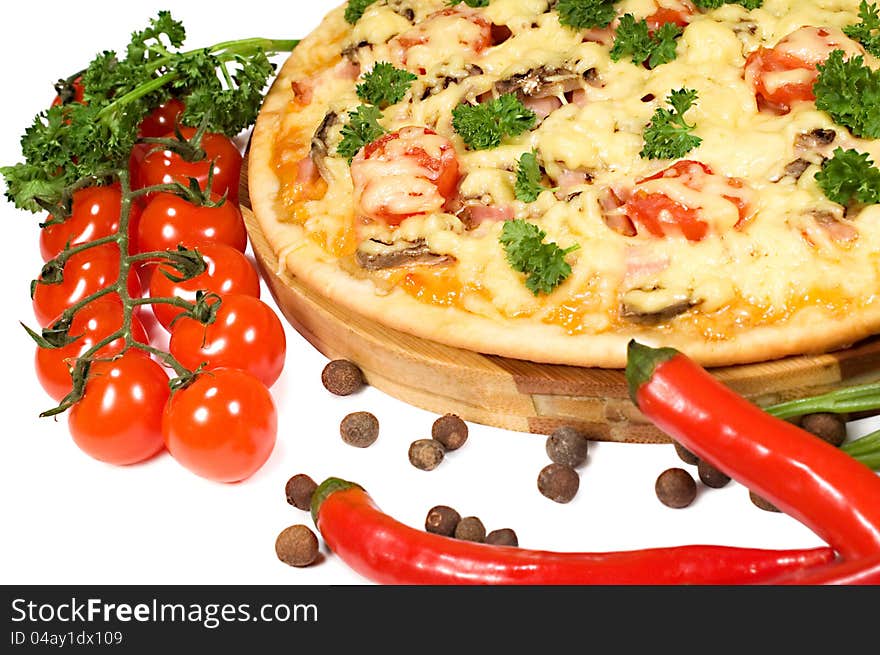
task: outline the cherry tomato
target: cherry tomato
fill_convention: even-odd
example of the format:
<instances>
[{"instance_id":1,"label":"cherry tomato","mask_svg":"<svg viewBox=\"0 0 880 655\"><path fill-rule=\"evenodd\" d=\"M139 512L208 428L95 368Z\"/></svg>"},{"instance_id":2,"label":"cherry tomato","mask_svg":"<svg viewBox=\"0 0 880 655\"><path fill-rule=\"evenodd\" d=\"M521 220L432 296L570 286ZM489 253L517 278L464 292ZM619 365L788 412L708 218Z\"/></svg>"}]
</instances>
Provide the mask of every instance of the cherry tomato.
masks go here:
<instances>
[{"instance_id":1,"label":"cherry tomato","mask_svg":"<svg viewBox=\"0 0 880 655\"><path fill-rule=\"evenodd\" d=\"M847 56L865 54L861 46L836 28L822 28L807 26L799 28L782 39L772 48L759 48L748 57L745 66L745 79L754 90L760 108L766 108L781 114L788 113L794 103L815 100L813 86L818 76L817 65L825 62L834 50L843 50Z\"/></svg>"},{"instance_id":2,"label":"cherry tomato","mask_svg":"<svg viewBox=\"0 0 880 655\"><path fill-rule=\"evenodd\" d=\"M647 183L662 179L675 180L683 186L696 191L710 190L735 205L738 219L733 227L739 226L750 215L749 192L742 180L714 174L710 167L700 162L689 160L682 160L654 175L637 181L634 192L623 204L624 214L635 223L639 224L652 235L658 237L681 235L691 241L700 241L708 233L709 225L702 213L702 207L691 207L672 198L662 191L658 192L644 187Z\"/></svg>"},{"instance_id":3,"label":"cherry tomato","mask_svg":"<svg viewBox=\"0 0 880 655\"><path fill-rule=\"evenodd\" d=\"M51 224L51 216L48 225L40 231L40 250L45 262L58 256L68 245L73 246L115 234L118 230L121 205L121 192L118 186L89 187L78 190L73 195L72 214L61 223ZM129 234L136 236L141 211L138 205L132 204L129 216ZM136 243L130 238L129 253L136 252Z\"/></svg>"},{"instance_id":4,"label":"cherry tomato","mask_svg":"<svg viewBox=\"0 0 880 655\"><path fill-rule=\"evenodd\" d=\"M60 402L72 389L71 369L76 359L104 339L120 329L123 318L122 305L117 296L106 296L89 303L75 314L68 333L72 337L80 337L75 341L63 347L54 349L37 347L35 357L35 364L38 380L46 392L55 400ZM123 339L118 339L97 351L95 357L111 357L121 352L125 344ZM142 343L148 343L148 337L145 329L139 319L133 316L131 322L131 328L134 339Z\"/></svg>"},{"instance_id":5,"label":"cherry tomato","mask_svg":"<svg viewBox=\"0 0 880 655\"><path fill-rule=\"evenodd\" d=\"M163 448L162 417L170 392L168 376L160 365L139 350L130 350L113 361L96 362L92 365L82 398L69 411L69 429L76 444L85 452L96 459L116 465L129 465L145 460L155 455Z\"/></svg>"},{"instance_id":6,"label":"cherry tomato","mask_svg":"<svg viewBox=\"0 0 880 655\"><path fill-rule=\"evenodd\" d=\"M456 194L459 180L459 162L453 144L447 139L424 127L408 127L388 134L364 147L352 161L351 169L356 205L361 215L394 226L411 216L441 211Z\"/></svg>"},{"instance_id":7,"label":"cherry tomato","mask_svg":"<svg viewBox=\"0 0 880 655\"><path fill-rule=\"evenodd\" d=\"M686 27L690 22L693 16L696 12L696 7L690 2L686 0L679 0L676 2L667 4L667 6L661 6L655 2L657 8L655 12L646 18L649 29L652 33L667 23L673 23L681 27Z\"/></svg>"},{"instance_id":8,"label":"cherry tomato","mask_svg":"<svg viewBox=\"0 0 880 655\"><path fill-rule=\"evenodd\" d=\"M84 86L82 81L82 77L77 77L72 81L73 97L65 100L61 95L56 95L51 104L52 107L64 104L77 103L84 103Z\"/></svg>"},{"instance_id":9,"label":"cherry tomato","mask_svg":"<svg viewBox=\"0 0 880 655\"><path fill-rule=\"evenodd\" d=\"M179 118L185 109L184 103L176 98L172 98L160 105L144 118L139 127L138 137L151 137L155 138L163 136L173 132Z\"/></svg>"},{"instance_id":10,"label":"cherry tomato","mask_svg":"<svg viewBox=\"0 0 880 655\"><path fill-rule=\"evenodd\" d=\"M162 422L162 429L167 449L175 459L187 469L205 478L219 482L238 482L251 476L267 461L275 445L277 433L277 411L270 392L258 379L245 371L221 368L204 372L191 384L173 394L165 410Z\"/></svg>"},{"instance_id":11,"label":"cherry tomato","mask_svg":"<svg viewBox=\"0 0 880 655\"><path fill-rule=\"evenodd\" d=\"M35 317L41 326L47 326L69 307L116 282L119 276L120 260L119 250L116 244L112 243L87 249L71 256L67 261L63 269L63 280L57 284L36 283L32 301ZM129 273L127 283L128 292L131 297L141 297L141 287L137 275Z\"/></svg>"},{"instance_id":12,"label":"cherry tomato","mask_svg":"<svg viewBox=\"0 0 880 655\"><path fill-rule=\"evenodd\" d=\"M221 134L207 133L202 138L201 147L207 155L201 161L187 162L180 156L169 150L155 150L155 144L136 144L132 150L130 161L132 184L135 189L178 181L187 186L191 177L197 179L202 189L206 189L208 176L213 161L213 172L212 191L221 196L226 193L229 201L237 204L239 182L242 163L242 156L232 140ZM180 127L181 133L189 140L197 130L189 127ZM163 138L175 138L174 132L163 135Z\"/></svg>"},{"instance_id":13,"label":"cherry tomato","mask_svg":"<svg viewBox=\"0 0 880 655\"><path fill-rule=\"evenodd\" d=\"M268 387L272 386L281 374L284 364L286 348L286 337L281 321L273 310L264 302L251 296L233 294L224 296L213 323L205 325L192 318L184 317L177 321L172 330L169 348L173 356L186 367L193 370L203 364L208 368L228 367L246 370L260 380Z\"/></svg>"},{"instance_id":14,"label":"cherry tomato","mask_svg":"<svg viewBox=\"0 0 880 655\"><path fill-rule=\"evenodd\" d=\"M164 269L173 274L178 272L169 264L160 264L152 276L148 293L152 298L177 297L191 302L195 301L197 291L204 290L223 296L231 294L242 294L259 298L261 293L259 274L246 256L236 249L224 244L208 244L197 248L204 258L207 268L205 272L193 278L180 282L173 282L160 272ZM153 312L160 324L170 331L172 327L172 321L184 311L169 304L157 303L152 305Z\"/></svg>"},{"instance_id":15,"label":"cherry tomato","mask_svg":"<svg viewBox=\"0 0 880 655\"><path fill-rule=\"evenodd\" d=\"M154 196L144 210L139 222L137 239L139 252L175 250L179 244L190 248L207 244L222 243L244 252L247 245L247 234L243 218L237 203L227 200L217 207L197 206L174 194L160 193ZM211 201L219 201L221 196L211 193Z\"/></svg>"}]
</instances>

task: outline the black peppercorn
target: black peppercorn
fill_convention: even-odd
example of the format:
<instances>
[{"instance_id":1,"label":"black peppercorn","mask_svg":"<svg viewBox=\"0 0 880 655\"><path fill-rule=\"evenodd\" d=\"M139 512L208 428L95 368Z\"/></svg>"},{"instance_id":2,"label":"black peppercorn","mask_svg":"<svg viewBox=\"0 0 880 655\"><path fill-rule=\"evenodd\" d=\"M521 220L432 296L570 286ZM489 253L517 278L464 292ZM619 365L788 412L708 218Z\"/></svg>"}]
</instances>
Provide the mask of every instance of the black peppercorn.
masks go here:
<instances>
[{"instance_id":1,"label":"black peppercorn","mask_svg":"<svg viewBox=\"0 0 880 655\"><path fill-rule=\"evenodd\" d=\"M361 389L366 384L361 369L355 364L347 360L333 360L326 365L322 372L321 378L323 384L327 390L336 395L345 396L352 394Z\"/></svg>"},{"instance_id":2,"label":"black peppercorn","mask_svg":"<svg viewBox=\"0 0 880 655\"><path fill-rule=\"evenodd\" d=\"M286 484L285 489L286 497L288 503L302 510L310 511L312 496L317 487L316 482L309 476L305 474L297 474L290 478Z\"/></svg>"},{"instance_id":3,"label":"black peppercorn","mask_svg":"<svg viewBox=\"0 0 880 655\"><path fill-rule=\"evenodd\" d=\"M843 418L837 414L827 413L816 413L803 416L800 422L802 428L834 446L839 447L844 441L847 435L846 428L846 424Z\"/></svg>"},{"instance_id":4,"label":"black peppercorn","mask_svg":"<svg viewBox=\"0 0 880 655\"><path fill-rule=\"evenodd\" d=\"M765 511L772 512L780 512L780 510L774 505L765 499L751 491L750 490L749 495L750 499L755 506Z\"/></svg>"},{"instance_id":5,"label":"black peppercorn","mask_svg":"<svg viewBox=\"0 0 880 655\"><path fill-rule=\"evenodd\" d=\"M377 418L373 414L363 411L348 414L344 417L340 425L340 434L345 443L360 448L365 448L371 445L377 440L379 431L379 423Z\"/></svg>"},{"instance_id":6,"label":"black peppercorn","mask_svg":"<svg viewBox=\"0 0 880 655\"><path fill-rule=\"evenodd\" d=\"M673 444L678 457L685 463L692 465L697 465L699 461L698 457L675 440Z\"/></svg>"},{"instance_id":7,"label":"black peppercorn","mask_svg":"<svg viewBox=\"0 0 880 655\"><path fill-rule=\"evenodd\" d=\"M486 534L485 543L494 545L511 546L518 547L518 539L516 534L512 529L506 528L494 530L487 535Z\"/></svg>"},{"instance_id":8,"label":"black peppercorn","mask_svg":"<svg viewBox=\"0 0 880 655\"><path fill-rule=\"evenodd\" d=\"M304 525L293 525L283 530L277 537L275 547L277 557L283 562L293 567L304 567L314 563L317 558L319 550L317 537L311 529Z\"/></svg>"},{"instance_id":9,"label":"black peppercorn","mask_svg":"<svg viewBox=\"0 0 880 655\"><path fill-rule=\"evenodd\" d=\"M468 428L465 422L459 416L452 414L446 414L435 421L432 427L432 438L441 443L447 451L452 451L458 449L467 441L468 435Z\"/></svg>"},{"instance_id":10,"label":"black peppercorn","mask_svg":"<svg viewBox=\"0 0 880 655\"><path fill-rule=\"evenodd\" d=\"M486 535L485 527L479 518L473 516L463 518L456 527L453 535L457 539L476 542L484 542Z\"/></svg>"},{"instance_id":11,"label":"black peppercorn","mask_svg":"<svg viewBox=\"0 0 880 655\"><path fill-rule=\"evenodd\" d=\"M568 503L573 499L579 489L579 477L576 471L570 467L555 462L542 469L538 476L537 485L541 494L557 503Z\"/></svg>"},{"instance_id":12,"label":"black peppercorn","mask_svg":"<svg viewBox=\"0 0 880 655\"><path fill-rule=\"evenodd\" d=\"M445 536L453 536L456 528L461 520L461 516L457 511L450 507L442 505L438 505L430 509L425 520L425 530L428 532Z\"/></svg>"},{"instance_id":13,"label":"black peppercorn","mask_svg":"<svg viewBox=\"0 0 880 655\"><path fill-rule=\"evenodd\" d=\"M433 439L421 439L411 443L408 454L409 459L413 466L422 470L429 471L433 470L444 460L445 450L441 443Z\"/></svg>"},{"instance_id":14,"label":"black peppercorn","mask_svg":"<svg viewBox=\"0 0 880 655\"><path fill-rule=\"evenodd\" d=\"M703 460L699 460L698 465L698 475L701 481L707 486L713 488L721 488L725 486L730 482L731 478L727 475L709 463Z\"/></svg>"},{"instance_id":15,"label":"black peppercorn","mask_svg":"<svg viewBox=\"0 0 880 655\"><path fill-rule=\"evenodd\" d=\"M589 445L587 437L581 432L573 427L564 426L555 430L547 439L545 448L550 460L556 463L573 468L581 466L586 461Z\"/></svg>"},{"instance_id":16,"label":"black peppercorn","mask_svg":"<svg viewBox=\"0 0 880 655\"><path fill-rule=\"evenodd\" d=\"M660 474L655 483L655 492L658 498L664 505L674 508L681 508L689 506L696 497L697 490L694 478L686 470L679 468L671 468Z\"/></svg>"}]
</instances>

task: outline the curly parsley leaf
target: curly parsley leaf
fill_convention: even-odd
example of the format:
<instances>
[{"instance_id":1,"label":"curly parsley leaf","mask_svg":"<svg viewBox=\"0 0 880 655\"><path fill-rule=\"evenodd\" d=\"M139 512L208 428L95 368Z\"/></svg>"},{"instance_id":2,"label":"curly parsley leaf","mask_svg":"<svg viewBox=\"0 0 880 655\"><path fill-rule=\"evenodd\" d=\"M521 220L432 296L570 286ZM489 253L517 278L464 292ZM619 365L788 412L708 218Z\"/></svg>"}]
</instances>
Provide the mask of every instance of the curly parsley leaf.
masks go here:
<instances>
[{"instance_id":1,"label":"curly parsley leaf","mask_svg":"<svg viewBox=\"0 0 880 655\"><path fill-rule=\"evenodd\" d=\"M558 0L555 7L561 24L576 29L603 28L608 26L615 17L616 13L613 1L605 0Z\"/></svg>"},{"instance_id":2,"label":"curly parsley leaf","mask_svg":"<svg viewBox=\"0 0 880 655\"><path fill-rule=\"evenodd\" d=\"M468 6L473 8L488 7L490 0L450 0L448 3L449 6L454 6L462 3L463 2Z\"/></svg>"},{"instance_id":3,"label":"curly parsley leaf","mask_svg":"<svg viewBox=\"0 0 880 655\"><path fill-rule=\"evenodd\" d=\"M816 107L829 113L835 122L848 128L856 137L880 138L880 71L875 71L865 65L863 56L855 56L845 61L843 50L834 50L824 64L817 65L819 76L813 87Z\"/></svg>"},{"instance_id":4,"label":"curly parsley leaf","mask_svg":"<svg viewBox=\"0 0 880 655\"><path fill-rule=\"evenodd\" d=\"M373 69L364 76L363 81L355 88L360 99L369 104L375 105L382 109L399 102L403 99L410 87L412 82L416 80L417 76L405 70L398 69L388 62L379 62L374 65Z\"/></svg>"},{"instance_id":5,"label":"curly parsley leaf","mask_svg":"<svg viewBox=\"0 0 880 655\"><path fill-rule=\"evenodd\" d=\"M375 0L349 0L344 13L344 18L348 23L353 25L357 23L367 8L377 1Z\"/></svg>"},{"instance_id":6,"label":"curly parsley leaf","mask_svg":"<svg viewBox=\"0 0 880 655\"><path fill-rule=\"evenodd\" d=\"M866 153L861 153L855 150L845 150L837 147L831 159L825 161L820 171L815 176L818 185L829 199L843 205L848 205L854 202L865 204L880 204L880 171Z\"/></svg>"},{"instance_id":7,"label":"curly parsley leaf","mask_svg":"<svg viewBox=\"0 0 880 655\"><path fill-rule=\"evenodd\" d=\"M526 286L536 296L542 293L549 294L562 282L570 276L572 271L571 267L565 260L565 256L580 247L576 244L563 251L555 242L543 243L546 233L537 226L524 220L518 219L505 221L499 240L505 250L508 262L514 270L527 275Z\"/></svg>"},{"instance_id":8,"label":"curly parsley leaf","mask_svg":"<svg viewBox=\"0 0 880 655\"><path fill-rule=\"evenodd\" d=\"M653 33L650 32L648 24L644 18L638 22L632 14L624 14L620 19L615 35L614 43L610 51L611 60L616 61L628 56L634 64L641 65L646 62L651 69L661 65L676 59L676 40L682 33L682 29L674 23L666 23Z\"/></svg>"},{"instance_id":9,"label":"curly parsley leaf","mask_svg":"<svg viewBox=\"0 0 880 655\"><path fill-rule=\"evenodd\" d=\"M862 0L859 11L860 22L843 28L844 33L848 36L860 42L868 52L877 57L880 57L880 8L875 4L868 4L867 0Z\"/></svg>"},{"instance_id":10,"label":"curly parsley leaf","mask_svg":"<svg viewBox=\"0 0 880 655\"><path fill-rule=\"evenodd\" d=\"M672 90L667 100L673 109L660 108L656 110L651 122L644 132L645 145L639 156L648 159L676 159L682 157L703 142L701 138L690 133L695 126L687 123L684 118L684 114L692 107L697 98L697 91L689 89Z\"/></svg>"},{"instance_id":11,"label":"curly parsley leaf","mask_svg":"<svg viewBox=\"0 0 880 655\"><path fill-rule=\"evenodd\" d=\"M505 136L516 136L531 129L536 121L536 114L527 108L514 94L506 94L490 101L476 105L461 104L452 111L453 127L468 147L474 150L482 150L499 146Z\"/></svg>"},{"instance_id":12,"label":"curly parsley leaf","mask_svg":"<svg viewBox=\"0 0 880 655\"><path fill-rule=\"evenodd\" d=\"M537 152L533 150L522 155L518 161L514 190L516 199L526 203L531 203L536 201L540 194L549 188L542 184L542 172L537 157Z\"/></svg>"},{"instance_id":13,"label":"curly parsley leaf","mask_svg":"<svg viewBox=\"0 0 880 655\"><path fill-rule=\"evenodd\" d=\"M692 0L697 7L707 10L716 9L726 4L738 4L749 10L760 8L763 4L763 0Z\"/></svg>"},{"instance_id":14,"label":"curly parsley leaf","mask_svg":"<svg viewBox=\"0 0 880 655\"><path fill-rule=\"evenodd\" d=\"M377 107L370 105L360 105L353 111L348 113L349 121L341 130L342 139L336 149L336 154L347 159L350 164L355 155L366 145L381 137L387 132L377 121L382 118L382 113Z\"/></svg>"}]
</instances>

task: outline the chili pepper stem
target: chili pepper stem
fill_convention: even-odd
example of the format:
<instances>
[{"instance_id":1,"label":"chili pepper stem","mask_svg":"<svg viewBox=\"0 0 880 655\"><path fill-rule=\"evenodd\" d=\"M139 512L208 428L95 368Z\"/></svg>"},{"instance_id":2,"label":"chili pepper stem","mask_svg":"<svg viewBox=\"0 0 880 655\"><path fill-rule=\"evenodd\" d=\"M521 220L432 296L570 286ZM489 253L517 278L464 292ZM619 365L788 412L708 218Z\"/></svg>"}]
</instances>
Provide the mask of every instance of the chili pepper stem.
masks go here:
<instances>
[{"instance_id":1,"label":"chili pepper stem","mask_svg":"<svg viewBox=\"0 0 880 655\"><path fill-rule=\"evenodd\" d=\"M311 515L316 527L318 522L318 514L321 506L326 499L335 492L352 488L362 488L358 484L334 477L330 477L320 484L313 493L311 505Z\"/></svg>"},{"instance_id":2,"label":"chili pepper stem","mask_svg":"<svg viewBox=\"0 0 880 655\"><path fill-rule=\"evenodd\" d=\"M679 353L673 348L652 348L642 344L633 339L628 343L627 354L626 376L631 399L637 404L636 396L638 389L652 377L657 366Z\"/></svg>"}]
</instances>

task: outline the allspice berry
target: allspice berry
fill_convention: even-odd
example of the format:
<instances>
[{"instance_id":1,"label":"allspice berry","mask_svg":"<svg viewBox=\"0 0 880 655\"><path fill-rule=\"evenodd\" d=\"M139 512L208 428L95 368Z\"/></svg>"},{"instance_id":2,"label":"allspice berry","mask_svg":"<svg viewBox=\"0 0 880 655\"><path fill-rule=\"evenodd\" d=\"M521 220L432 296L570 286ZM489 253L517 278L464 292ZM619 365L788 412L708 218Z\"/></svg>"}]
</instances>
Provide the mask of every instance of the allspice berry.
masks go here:
<instances>
[{"instance_id":1,"label":"allspice berry","mask_svg":"<svg viewBox=\"0 0 880 655\"><path fill-rule=\"evenodd\" d=\"M537 485L541 494L557 503L568 503L573 499L579 489L579 477L576 471L570 467L555 462L542 469L538 476Z\"/></svg>"},{"instance_id":2,"label":"allspice berry","mask_svg":"<svg viewBox=\"0 0 880 655\"><path fill-rule=\"evenodd\" d=\"M574 427L564 426L555 430L547 439L545 448L550 460L560 465L576 468L582 465L587 459L589 444L588 437Z\"/></svg>"},{"instance_id":3,"label":"allspice berry","mask_svg":"<svg viewBox=\"0 0 880 655\"><path fill-rule=\"evenodd\" d=\"M687 449L678 442L674 440L673 444L677 455L684 463L692 465L697 465L700 459L693 453Z\"/></svg>"},{"instance_id":4,"label":"allspice berry","mask_svg":"<svg viewBox=\"0 0 880 655\"><path fill-rule=\"evenodd\" d=\"M305 474L297 474L290 478L286 484L285 490L287 502L299 509L309 511L311 507L312 496L318 485L311 477Z\"/></svg>"},{"instance_id":5,"label":"allspice berry","mask_svg":"<svg viewBox=\"0 0 880 655\"><path fill-rule=\"evenodd\" d=\"M322 382L326 389L332 393L339 396L345 396L350 395L361 389L366 383L362 371L357 365L350 361L341 359L330 361L324 368L321 376Z\"/></svg>"},{"instance_id":6,"label":"allspice berry","mask_svg":"<svg viewBox=\"0 0 880 655\"><path fill-rule=\"evenodd\" d=\"M777 507L765 499L751 491L749 491L749 495L750 499L755 506L765 511L772 512L782 512Z\"/></svg>"},{"instance_id":7,"label":"allspice berry","mask_svg":"<svg viewBox=\"0 0 880 655\"><path fill-rule=\"evenodd\" d=\"M456 527L453 535L457 539L476 542L484 542L486 535L485 527L479 518L473 516L463 518Z\"/></svg>"},{"instance_id":8,"label":"allspice berry","mask_svg":"<svg viewBox=\"0 0 880 655\"><path fill-rule=\"evenodd\" d=\"M461 516L457 511L450 507L442 505L438 505L430 509L426 517L425 524L425 530L428 532L450 537L454 535L456 528L461 520Z\"/></svg>"},{"instance_id":9,"label":"allspice berry","mask_svg":"<svg viewBox=\"0 0 880 655\"><path fill-rule=\"evenodd\" d=\"M408 453L409 460L414 467L426 471L430 471L436 468L444 460L445 450L441 443L433 439L421 439L413 442L410 446Z\"/></svg>"},{"instance_id":10,"label":"allspice berry","mask_svg":"<svg viewBox=\"0 0 880 655\"><path fill-rule=\"evenodd\" d=\"M377 440L379 432L379 423L377 418L373 414L364 411L360 411L349 414L343 418L340 424L340 434L344 442L352 446L363 448L369 447Z\"/></svg>"},{"instance_id":11,"label":"allspice berry","mask_svg":"<svg viewBox=\"0 0 880 655\"><path fill-rule=\"evenodd\" d=\"M468 435L468 428L466 423L459 417L453 414L447 414L434 421L432 428L432 438L441 443L447 451L453 451L461 447L467 441Z\"/></svg>"},{"instance_id":12,"label":"allspice berry","mask_svg":"<svg viewBox=\"0 0 880 655\"><path fill-rule=\"evenodd\" d=\"M517 535L512 529L507 528L492 530L485 538L485 543L494 545L511 546L515 547L519 545Z\"/></svg>"},{"instance_id":13,"label":"allspice berry","mask_svg":"<svg viewBox=\"0 0 880 655\"><path fill-rule=\"evenodd\" d=\"M711 488L721 488L725 486L731 481L730 477L709 463L703 460L699 460L698 465L698 475L701 481L707 486Z\"/></svg>"},{"instance_id":14,"label":"allspice berry","mask_svg":"<svg viewBox=\"0 0 880 655\"><path fill-rule=\"evenodd\" d=\"M304 567L313 563L317 558L319 550L317 537L311 529L304 525L298 524L284 529L277 537L275 547L277 556L282 562L295 567Z\"/></svg>"},{"instance_id":15,"label":"allspice berry","mask_svg":"<svg viewBox=\"0 0 880 655\"><path fill-rule=\"evenodd\" d=\"M660 474L655 483L655 492L658 498L664 505L674 508L681 508L689 506L696 499L697 489L695 480L688 472L680 468L671 468Z\"/></svg>"},{"instance_id":16,"label":"allspice berry","mask_svg":"<svg viewBox=\"0 0 880 655\"><path fill-rule=\"evenodd\" d=\"M816 413L806 415L801 418L800 426L805 430L836 447L841 446L847 435L845 422L841 416L831 413Z\"/></svg>"}]
</instances>

